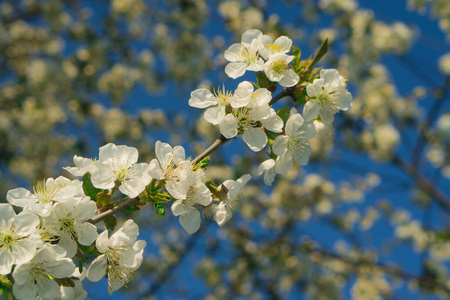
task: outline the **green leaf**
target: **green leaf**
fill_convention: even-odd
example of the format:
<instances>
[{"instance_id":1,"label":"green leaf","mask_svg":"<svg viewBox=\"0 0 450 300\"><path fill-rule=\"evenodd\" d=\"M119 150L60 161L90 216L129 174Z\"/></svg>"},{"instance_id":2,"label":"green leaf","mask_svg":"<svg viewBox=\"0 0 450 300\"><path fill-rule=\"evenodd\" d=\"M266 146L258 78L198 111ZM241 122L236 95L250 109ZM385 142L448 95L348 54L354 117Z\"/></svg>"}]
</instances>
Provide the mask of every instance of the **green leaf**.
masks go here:
<instances>
[{"instance_id":1,"label":"green leaf","mask_svg":"<svg viewBox=\"0 0 450 300\"><path fill-rule=\"evenodd\" d=\"M115 227L117 224L117 219L114 215L110 215L112 216L109 216L104 219L103 220L107 229L113 231Z\"/></svg>"},{"instance_id":2,"label":"green leaf","mask_svg":"<svg viewBox=\"0 0 450 300\"><path fill-rule=\"evenodd\" d=\"M82 273L83 271L83 264L81 260L79 260L78 267L79 272Z\"/></svg>"},{"instance_id":3,"label":"green leaf","mask_svg":"<svg viewBox=\"0 0 450 300\"><path fill-rule=\"evenodd\" d=\"M257 79L257 86L260 88L266 88L272 83L267 77L264 72L259 71L256 75Z\"/></svg>"},{"instance_id":4,"label":"green leaf","mask_svg":"<svg viewBox=\"0 0 450 300\"><path fill-rule=\"evenodd\" d=\"M208 156L206 157L197 164L198 167L199 165L199 168L205 168L209 165L210 159L210 157Z\"/></svg>"},{"instance_id":5,"label":"green leaf","mask_svg":"<svg viewBox=\"0 0 450 300\"><path fill-rule=\"evenodd\" d=\"M328 49L328 38L326 38L321 45L318 51L313 60L309 66L309 69L312 69L314 65L322 59L322 58L326 53Z\"/></svg>"},{"instance_id":6,"label":"green leaf","mask_svg":"<svg viewBox=\"0 0 450 300\"><path fill-rule=\"evenodd\" d=\"M163 203L154 203L154 208L156 212L160 217L164 217L165 215L165 209L163 205L161 204Z\"/></svg>"},{"instance_id":7,"label":"green leaf","mask_svg":"<svg viewBox=\"0 0 450 300\"><path fill-rule=\"evenodd\" d=\"M125 211L129 212L133 212L138 210L138 208L134 206L130 206L126 208Z\"/></svg>"},{"instance_id":8,"label":"green leaf","mask_svg":"<svg viewBox=\"0 0 450 300\"><path fill-rule=\"evenodd\" d=\"M82 185L83 191L85 195L90 197L93 201L97 202L97 194L103 190L99 189L98 189L94 187L91 181L91 174L89 173L87 173L83 176L82 181Z\"/></svg>"},{"instance_id":9,"label":"green leaf","mask_svg":"<svg viewBox=\"0 0 450 300\"><path fill-rule=\"evenodd\" d=\"M301 57L301 51L298 47L294 46L290 47L292 48L293 55L295 56L294 60L292 62L293 67L295 72L298 73L301 67L300 65Z\"/></svg>"},{"instance_id":10,"label":"green leaf","mask_svg":"<svg viewBox=\"0 0 450 300\"><path fill-rule=\"evenodd\" d=\"M280 108L277 112L277 115L282 119L284 123L286 123L289 117L290 113L290 109L286 107L282 107L284 108Z\"/></svg>"},{"instance_id":11,"label":"green leaf","mask_svg":"<svg viewBox=\"0 0 450 300\"><path fill-rule=\"evenodd\" d=\"M96 197L97 199L97 203L98 203L103 207L109 206L111 203L111 195L102 191L98 193L97 193Z\"/></svg>"}]
</instances>

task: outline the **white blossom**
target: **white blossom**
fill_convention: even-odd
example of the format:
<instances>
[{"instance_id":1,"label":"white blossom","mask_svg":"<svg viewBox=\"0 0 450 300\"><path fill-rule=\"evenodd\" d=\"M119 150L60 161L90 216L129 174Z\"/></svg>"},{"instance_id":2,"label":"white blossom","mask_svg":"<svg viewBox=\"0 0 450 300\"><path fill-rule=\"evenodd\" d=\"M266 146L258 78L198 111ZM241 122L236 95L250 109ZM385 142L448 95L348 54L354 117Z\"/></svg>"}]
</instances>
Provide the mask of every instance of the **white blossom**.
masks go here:
<instances>
[{"instance_id":1,"label":"white blossom","mask_svg":"<svg viewBox=\"0 0 450 300\"><path fill-rule=\"evenodd\" d=\"M226 197L218 204L212 203L208 207L204 207L204 213L207 217L212 218L219 226L223 226L233 215L232 211L236 203L239 199L242 190L251 178L252 177L248 174L241 176L237 181L229 180L225 181L221 186L221 191L225 193Z\"/></svg>"},{"instance_id":2,"label":"white blossom","mask_svg":"<svg viewBox=\"0 0 450 300\"><path fill-rule=\"evenodd\" d=\"M172 204L171 209L175 216L180 216L179 220L184 229L190 234L194 233L199 229L201 221L200 214L195 205L208 206L212 201L212 194L201 179L191 168L190 162L187 161L182 164L189 166L184 169L182 179L177 182L168 182L166 186L167 191L177 200Z\"/></svg>"},{"instance_id":3,"label":"white blossom","mask_svg":"<svg viewBox=\"0 0 450 300\"><path fill-rule=\"evenodd\" d=\"M8 202L16 206L22 207L30 210L42 217L46 217L50 215L53 209L53 202L65 201L74 198L81 198L83 195L81 184L83 184L78 180L72 181L62 176L55 179L49 177L47 180L38 182L33 189L33 193L23 188L18 188L8 191L6 199L7 198Z\"/></svg>"},{"instance_id":4,"label":"white blossom","mask_svg":"<svg viewBox=\"0 0 450 300\"><path fill-rule=\"evenodd\" d=\"M346 89L346 84L344 79L336 69L322 69L320 72L320 78L315 80L306 86L307 95L311 98L304 106L303 115L306 122L312 121L314 119L319 115L321 119L325 124L330 125L334 119L334 115L340 110L346 110L351 107L352 101L353 99L351 94Z\"/></svg>"},{"instance_id":5,"label":"white blossom","mask_svg":"<svg viewBox=\"0 0 450 300\"><path fill-rule=\"evenodd\" d=\"M225 51L224 56L226 60L230 62L225 68L225 72L229 77L234 79L239 77L243 75L247 70L252 71L262 71L264 62L259 55L259 50L261 47L260 37L262 36L262 32L258 30L254 29L250 29L243 33L241 43L236 43L232 45Z\"/></svg>"},{"instance_id":6,"label":"white blossom","mask_svg":"<svg viewBox=\"0 0 450 300\"><path fill-rule=\"evenodd\" d=\"M176 146L173 148L168 144L157 141L155 145L156 158L151 161L149 165L149 172L150 176L156 179L170 181L179 179L180 171L178 167L181 162L185 160L185 149L181 146Z\"/></svg>"},{"instance_id":7,"label":"white blossom","mask_svg":"<svg viewBox=\"0 0 450 300\"><path fill-rule=\"evenodd\" d=\"M243 139L253 152L261 151L267 145L267 137L264 131L261 127L256 127L258 122L259 122L263 125L265 129L275 132L281 132L283 124L282 119L277 115L275 111L266 104L265 105L255 106L251 106L240 108L225 116L225 117L219 124L219 128L222 135L229 139L237 135L239 131L243 131Z\"/></svg>"},{"instance_id":8,"label":"white blossom","mask_svg":"<svg viewBox=\"0 0 450 300\"><path fill-rule=\"evenodd\" d=\"M59 285L53 278L69 278L76 268L71 258L65 258L65 253L57 253L53 248L47 247L39 249L31 261L17 266L16 267L13 273L14 282L13 289L14 296L20 299L35 299L37 295L43 299L61 299L61 290Z\"/></svg>"},{"instance_id":9,"label":"white blossom","mask_svg":"<svg viewBox=\"0 0 450 300\"><path fill-rule=\"evenodd\" d=\"M39 217L30 211L23 211L17 215L15 213L11 205L2 203L0 205L0 274L6 274L10 273L12 266L16 264L22 264L32 259L36 252L36 247L43 245L40 241L40 237L36 228L39 224Z\"/></svg>"},{"instance_id":10,"label":"white blossom","mask_svg":"<svg viewBox=\"0 0 450 300\"><path fill-rule=\"evenodd\" d=\"M97 171L97 167L94 160L86 158L85 158L75 155L73 159L75 166L76 167L64 167L64 169L71 173L74 176L82 176L86 173L88 173L88 172L92 174L96 169Z\"/></svg>"},{"instance_id":11,"label":"white blossom","mask_svg":"<svg viewBox=\"0 0 450 300\"><path fill-rule=\"evenodd\" d=\"M144 190L146 185L150 183L151 178L148 172L148 164L142 163L136 163L138 159L138 152L136 148L121 145L117 146L114 144L110 143L99 148L99 159L96 163L98 169L93 172L91 178L92 184L96 187L102 189L109 189L114 187L116 182L120 182L119 190L124 194L131 198L135 198Z\"/></svg>"},{"instance_id":12,"label":"white blossom","mask_svg":"<svg viewBox=\"0 0 450 300\"><path fill-rule=\"evenodd\" d=\"M94 260L87 271L87 276L89 280L96 282L100 280L107 274L108 282L108 291L110 295L131 280L136 270L141 264L143 260L143 252L146 242L142 240L136 241L139 234L139 229L135 222L130 219L125 222L122 227L108 238L108 232L104 231L97 237L96 246L99 252L103 253Z\"/></svg>"},{"instance_id":13,"label":"white blossom","mask_svg":"<svg viewBox=\"0 0 450 300\"><path fill-rule=\"evenodd\" d=\"M222 120L226 113L226 107L230 106L233 108L239 108L247 105L252 95L253 87L251 83L245 80L244 82L240 83L234 93L228 92L223 88L222 90L218 89L213 93L206 89L198 89L192 92L189 101L189 105L193 107L202 108L210 107L205 111L204 118L209 122L216 125Z\"/></svg>"},{"instance_id":14,"label":"white blossom","mask_svg":"<svg viewBox=\"0 0 450 300\"><path fill-rule=\"evenodd\" d=\"M305 122L302 116L297 113L293 113L289 118L286 124L285 131L285 135L279 135L275 140L272 147L274 153L279 156L275 169L277 173L285 175L292 167L294 158L300 165L306 165L309 159L311 152L311 148L308 142L315 134L315 126L310 122Z\"/></svg>"},{"instance_id":15,"label":"white blossom","mask_svg":"<svg viewBox=\"0 0 450 300\"><path fill-rule=\"evenodd\" d=\"M258 176L262 175L264 172L264 183L267 185L271 185L273 182L275 178L276 174L275 168L276 162L274 159L269 159L263 162L262 162L257 171Z\"/></svg>"},{"instance_id":16,"label":"white blossom","mask_svg":"<svg viewBox=\"0 0 450 300\"><path fill-rule=\"evenodd\" d=\"M294 56L283 54L285 53L276 53L270 57L264 65L264 71L269 80L274 82L278 82L281 86L286 87L291 87L297 84L299 80L299 76L294 72L294 70L289 67L289 63L294 59Z\"/></svg>"},{"instance_id":17,"label":"white blossom","mask_svg":"<svg viewBox=\"0 0 450 300\"><path fill-rule=\"evenodd\" d=\"M266 60L267 60L273 55L279 53L285 54L289 52L291 48L292 44L292 40L285 36L282 36L278 37L274 42L271 37L267 35L263 35L262 37L261 35L260 42L261 42L259 52L261 56L262 57Z\"/></svg>"},{"instance_id":18,"label":"white blossom","mask_svg":"<svg viewBox=\"0 0 450 300\"><path fill-rule=\"evenodd\" d=\"M71 200L57 203L50 217L44 220L44 226L49 227L52 231L56 233L59 238L58 245L64 248L67 252L67 257L73 257L77 251L77 242L83 245L88 246L92 244L97 237L97 228L92 224L86 221L96 214L97 208L95 201L91 201L89 197L85 197L80 200Z\"/></svg>"}]
</instances>

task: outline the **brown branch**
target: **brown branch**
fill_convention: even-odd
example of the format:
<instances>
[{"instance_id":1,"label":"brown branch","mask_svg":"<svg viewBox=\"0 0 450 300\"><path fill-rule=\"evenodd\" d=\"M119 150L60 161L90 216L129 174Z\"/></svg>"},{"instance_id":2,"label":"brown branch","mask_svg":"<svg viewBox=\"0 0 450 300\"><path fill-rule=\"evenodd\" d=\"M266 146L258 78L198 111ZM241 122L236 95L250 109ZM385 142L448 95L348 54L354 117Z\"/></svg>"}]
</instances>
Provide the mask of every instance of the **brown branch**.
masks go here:
<instances>
[{"instance_id":1,"label":"brown branch","mask_svg":"<svg viewBox=\"0 0 450 300\"><path fill-rule=\"evenodd\" d=\"M222 135L220 135L220 137L208 148L202 153L193 160L192 159L192 164L194 165L196 164L205 158L210 154L216 150L224 144L230 140L226 138Z\"/></svg>"},{"instance_id":2,"label":"brown branch","mask_svg":"<svg viewBox=\"0 0 450 300\"><path fill-rule=\"evenodd\" d=\"M429 181L421 176L415 166L408 164L396 155L393 159L393 163L399 166L403 171L412 176L415 180L418 186L424 190L428 194L444 209L448 212L450 212L450 200L439 190Z\"/></svg>"},{"instance_id":3,"label":"brown branch","mask_svg":"<svg viewBox=\"0 0 450 300\"><path fill-rule=\"evenodd\" d=\"M290 90L285 88L284 90L274 97L272 99L269 103L269 105L272 105L284 97L288 96L290 94Z\"/></svg>"},{"instance_id":4,"label":"brown branch","mask_svg":"<svg viewBox=\"0 0 450 300\"><path fill-rule=\"evenodd\" d=\"M137 197L135 198L128 199L113 208L97 214L87 221L93 224L95 224L101 221L107 217L112 215L125 209L130 206L138 203L139 202L139 198Z\"/></svg>"}]
</instances>

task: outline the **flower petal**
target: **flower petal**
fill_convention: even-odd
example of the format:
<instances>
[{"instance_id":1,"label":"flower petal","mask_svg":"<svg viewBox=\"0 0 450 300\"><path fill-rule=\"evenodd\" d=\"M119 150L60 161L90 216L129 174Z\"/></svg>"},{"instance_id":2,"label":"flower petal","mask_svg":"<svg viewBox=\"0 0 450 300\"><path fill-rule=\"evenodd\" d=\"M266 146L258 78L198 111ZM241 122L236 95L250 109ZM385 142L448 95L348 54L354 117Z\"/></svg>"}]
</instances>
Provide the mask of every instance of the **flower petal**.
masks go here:
<instances>
[{"instance_id":1,"label":"flower petal","mask_svg":"<svg viewBox=\"0 0 450 300\"><path fill-rule=\"evenodd\" d=\"M198 89L191 92L191 97L188 102L190 106L198 108L204 108L217 104L217 102L214 96L209 90L205 89Z\"/></svg>"},{"instance_id":2,"label":"flower petal","mask_svg":"<svg viewBox=\"0 0 450 300\"><path fill-rule=\"evenodd\" d=\"M243 138L244 142L248 145L251 150L255 152L261 151L266 145L268 140L266 135L264 131L260 128L250 128L244 131Z\"/></svg>"},{"instance_id":3,"label":"flower petal","mask_svg":"<svg viewBox=\"0 0 450 300\"><path fill-rule=\"evenodd\" d=\"M223 106L215 106L217 107L212 107L207 109L204 114L204 116L205 120L214 125L216 125L224 118L226 113L225 111L225 107Z\"/></svg>"}]
</instances>

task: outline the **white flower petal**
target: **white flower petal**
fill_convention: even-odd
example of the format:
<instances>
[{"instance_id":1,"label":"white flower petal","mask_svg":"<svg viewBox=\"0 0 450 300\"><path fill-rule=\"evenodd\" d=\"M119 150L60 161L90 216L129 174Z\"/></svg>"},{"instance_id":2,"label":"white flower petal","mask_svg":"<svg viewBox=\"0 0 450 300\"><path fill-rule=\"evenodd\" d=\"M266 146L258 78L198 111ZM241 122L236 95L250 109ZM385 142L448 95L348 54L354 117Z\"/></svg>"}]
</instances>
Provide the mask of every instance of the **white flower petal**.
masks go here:
<instances>
[{"instance_id":1,"label":"white flower petal","mask_svg":"<svg viewBox=\"0 0 450 300\"><path fill-rule=\"evenodd\" d=\"M227 64L227 66L225 68L225 73L231 78L235 79L242 76L246 72L247 66L247 64L243 62L234 62Z\"/></svg>"},{"instance_id":2,"label":"white flower petal","mask_svg":"<svg viewBox=\"0 0 450 300\"><path fill-rule=\"evenodd\" d=\"M286 74L284 74L283 78L280 79L279 84L284 87L291 87L296 85L299 81L299 75L295 73L292 69L289 69Z\"/></svg>"},{"instance_id":3,"label":"white flower petal","mask_svg":"<svg viewBox=\"0 0 450 300\"><path fill-rule=\"evenodd\" d=\"M191 97L188 102L190 106L198 108L204 108L208 107L212 105L216 105L218 103L217 102L214 96L209 90L205 89L198 89L191 92Z\"/></svg>"},{"instance_id":4,"label":"white flower petal","mask_svg":"<svg viewBox=\"0 0 450 300\"><path fill-rule=\"evenodd\" d=\"M99 281L105 276L107 269L107 259L106 255L100 255L92 262L87 271L87 277L90 281L95 282Z\"/></svg>"},{"instance_id":5,"label":"white flower petal","mask_svg":"<svg viewBox=\"0 0 450 300\"><path fill-rule=\"evenodd\" d=\"M290 136L297 132L301 130L304 123L304 121L303 117L299 114L294 114L296 115L292 115L288 120L286 124L285 131L286 135Z\"/></svg>"},{"instance_id":6,"label":"white flower petal","mask_svg":"<svg viewBox=\"0 0 450 300\"><path fill-rule=\"evenodd\" d=\"M244 142L248 145L251 150L256 152L260 151L266 146L267 142L267 137L264 131L260 128L250 128L244 131L243 138Z\"/></svg>"},{"instance_id":7,"label":"white flower petal","mask_svg":"<svg viewBox=\"0 0 450 300\"><path fill-rule=\"evenodd\" d=\"M277 136L272 146L272 149L275 154L279 156L282 155L283 155L287 148L287 144L288 138L286 135L281 135Z\"/></svg>"},{"instance_id":8,"label":"white flower petal","mask_svg":"<svg viewBox=\"0 0 450 300\"><path fill-rule=\"evenodd\" d=\"M227 114L222 120L219 124L219 128L222 135L226 137L228 139L232 138L237 135L237 131L238 127L237 120L232 114Z\"/></svg>"},{"instance_id":9,"label":"white flower petal","mask_svg":"<svg viewBox=\"0 0 450 300\"><path fill-rule=\"evenodd\" d=\"M192 210L188 213L181 215L179 218L180 223L185 230L190 234L197 232L200 227L201 223L201 217L199 211L194 209L195 210Z\"/></svg>"},{"instance_id":10,"label":"white flower petal","mask_svg":"<svg viewBox=\"0 0 450 300\"><path fill-rule=\"evenodd\" d=\"M319 101L312 100L308 100L304 106L303 113L303 115L305 122L309 122L315 119L318 115L321 107Z\"/></svg>"},{"instance_id":11,"label":"white flower petal","mask_svg":"<svg viewBox=\"0 0 450 300\"><path fill-rule=\"evenodd\" d=\"M207 109L204 114L204 116L205 120L214 125L216 125L224 118L226 113L225 111L225 107L223 106L215 106L217 107L212 107Z\"/></svg>"},{"instance_id":12,"label":"white flower petal","mask_svg":"<svg viewBox=\"0 0 450 300\"><path fill-rule=\"evenodd\" d=\"M259 38L261 35L262 37L262 32L260 30L254 29L250 29L246 31L245 31L242 36L241 41L243 43L251 44L254 41L252 40Z\"/></svg>"}]
</instances>

